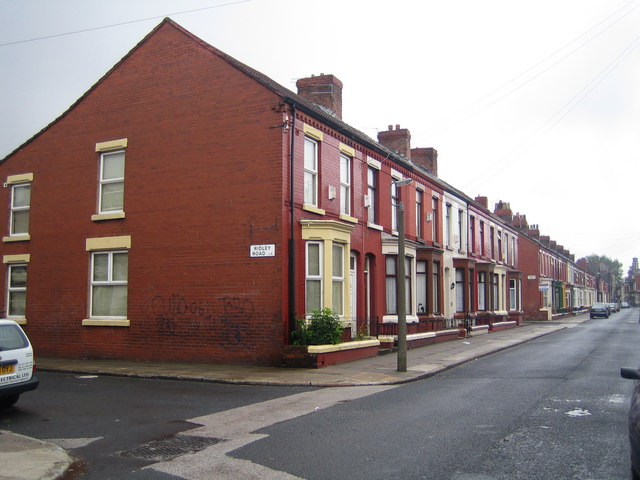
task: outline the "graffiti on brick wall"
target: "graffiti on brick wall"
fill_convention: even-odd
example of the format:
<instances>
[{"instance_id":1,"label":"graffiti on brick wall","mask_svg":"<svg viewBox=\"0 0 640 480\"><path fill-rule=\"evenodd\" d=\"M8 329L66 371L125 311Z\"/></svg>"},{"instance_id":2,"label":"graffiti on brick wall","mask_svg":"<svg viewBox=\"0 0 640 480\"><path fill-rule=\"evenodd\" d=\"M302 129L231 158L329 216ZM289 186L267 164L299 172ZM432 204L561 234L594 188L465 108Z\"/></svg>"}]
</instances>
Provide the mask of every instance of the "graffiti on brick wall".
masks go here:
<instances>
[{"instance_id":1,"label":"graffiti on brick wall","mask_svg":"<svg viewBox=\"0 0 640 480\"><path fill-rule=\"evenodd\" d=\"M222 346L227 349L233 351L244 348L245 344L244 338L244 334L249 328L249 323L253 318L255 310L253 302L249 299L244 299L237 297L221 297L217 299L222 303L222 311L218 316L223 336Z\"/></svg>"},{"instance_id":2,"label":"graffiti on brick wall","mask_svg":"<svg viewBox=\"0 0 640 480\"><path fill-rule=\"evenodd\" d=\"M166 297L158 296L153 297L150 302L150 308L157 325L158 333L162 335L177 335L179 324L190 324L197 325L203 322L210 322L213 316L212 309L208 301L204 300L189 301L186 297L178 294L172 294Z\"/></svg>"},{"instance_id":3,"label":"graffiti on brick wall","mask_svg":"<svg viewBox=\"0 0 640 480\"><path fill-rule=\"evenodd\" d=\"M205 299L189 299L179 294L172 294L168 296L155 296L149 302L149 309L155 321L158 335L177 337L188 335L199 335L202 339L215 338L217 343L224 348L233 351L238 351L249 348L246 338L250 328L250 322L254 319L255 307L251 299L231 296L219 297L212 301Z\"/></svg>"}]
</instances>

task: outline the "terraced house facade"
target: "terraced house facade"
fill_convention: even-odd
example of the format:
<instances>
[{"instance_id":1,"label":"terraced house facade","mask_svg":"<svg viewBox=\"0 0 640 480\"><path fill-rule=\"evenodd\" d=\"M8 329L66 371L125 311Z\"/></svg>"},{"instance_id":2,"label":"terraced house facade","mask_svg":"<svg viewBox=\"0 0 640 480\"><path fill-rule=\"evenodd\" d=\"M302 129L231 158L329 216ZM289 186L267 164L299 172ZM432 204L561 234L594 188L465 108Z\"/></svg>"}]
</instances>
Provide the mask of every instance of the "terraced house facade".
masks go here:
<instances>
[{"instance_id":1,"label":"terraced house facade","mask_svg":"<svg viewBox=\"0 0 640 480\"><path fill-rule=\"evenodd\" d=\"M471 199L437 177L437 152L431 148L411 148L409 130L390 126L375 141L342 121L342 83L331 74L299 79L297 94L214 48L166 18L68 110L0 163L0 177L4 179L2 219L8 227L2 243L6 316L23 324L40 355L72 357L278 365L297 319L326 306L342 317L346 339L360 333L393 335L398 318L398 284L404 283L410 333L438 332L456 337L459 323L470 328L520 322L524 315L517 229L487 208L486 198ZM402 207L407 242L404 279L398 276L398 242Z\"/></svg>"}]
</instances>

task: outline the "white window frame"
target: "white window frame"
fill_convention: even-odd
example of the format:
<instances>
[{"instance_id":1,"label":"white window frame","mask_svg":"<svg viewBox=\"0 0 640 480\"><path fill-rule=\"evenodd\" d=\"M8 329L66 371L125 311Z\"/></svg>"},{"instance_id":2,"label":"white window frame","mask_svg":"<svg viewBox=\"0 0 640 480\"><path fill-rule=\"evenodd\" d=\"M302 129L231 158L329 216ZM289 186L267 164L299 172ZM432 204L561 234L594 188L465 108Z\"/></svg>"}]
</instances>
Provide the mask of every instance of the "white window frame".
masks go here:
<instances>
[{"instance_id":1,"label":"white window frame","mask_svg":"<svg viewBox=\"0 0 640 480\"><path fill-rule=\"evenodd\" d=\"M310 316L313 311L310 307L309 296L310 292L308 286L309 282L318 282L320 287L318 293L319 297L317 302L320 310L323 308L323 265L324 263L323 258L324 242L320 241L308 241L305 246L305 307L306 315ZM318 258L317 273L310 273L309 254L309 246L316 245L318 249Z\"/></svg>"},{"instance_id":2,"label":"white window frame","mask_svg":"<svg viewBox=\"0 0 640 480\"><path fill-rule=\"evenodd\" d=\"M398 213L400 201L400 190L394 180L391 184L391 189L390 196L392 213L391 226L393 232L398 232Z\"/></svg>"},{"instance_id":3,"label":"white window frame","mask_svg":"<svg viewBox=\"0 0 640 480\"><path fill-rule=\"evenodd\" d=\"M26 297L27 287L28 265L27 263L12 263L7 265L7 304L7 318L25 318L26 314ZM24 311L20 313L11 312L11 307L12 303L11 298L13 293L24 293L25 297L24 306ZM16 268L25 268L25 286L16 286L12 285L12 271Z\"/></svg>"},{"instance_id":4,"label":"white window frame","mask_svg":"<svg viewBox=\"0 0 640 480\"><path fill-rule=\"evenodd\" d=\"M334 242L332 245L332 309L334 313L340 316L344 316L344 302L345 296L344 292L345 280L345 268L344 253L345 249L344 245ZM335 297L338 292L339 298Z\"/></svg>"},{"instance_id":5,"label":"white window frame","mask_svg":"<svg viewBox=\"0 0 640 480\"><path fill-rule=\"evenodd\" d=\"M114 266L113 257L117 254L123 254L127 255L127 265L128 263L128 250L97 250L91 252L90 277L90 285L89 310L91 319L126 319L128 308L128 265L127 268L127 280L114 280ZM118 287L123 286L127 287L127 298L125 306L125 315L100 315L94 314L94 309L93 300L95 287ZM107 280L95 280L94 270L96 257L102 255L107 255Z\"/></svg>"},{"instance_id":6,"label":"white window frame","mask_svg":"<svg viewBox=\"0 0 640 480\"><path fill-rule=\"evenodd\" d=\"M376 204L377 200L377 194L379 179L379 170L369 165L368 164L367 171L367 194L368 198L367 219L369 224L377 224Z\"/></svg>"},{"instance_id":7,"label":"white window frame","mask_svg":"<svg viewBox=\"0 0 640 480\"><path fill-rule=\"evenodd\" d=\"M478 305L478 311L486 311L486 282L487 272L478 272L478 276L477 287L478 293L477 297Z\"/></svg>"},{"instance_id":8,"label":"white window frame","mask_svg":"<svg viewBox=\"0 0 640 480\"><path fill-rule=\"evenodd\" d=\"M424 237L423 225L424 215L424 203L423 205L424 198L424 193L422 190L416 189L416 236L420 239Z\"/></svg>"},{"instance_id":9,"label":"white window frame","mask_svg":"<svg viewBox=\"0 0 640 480\"><path fill-rule=\"evenodd\" d=\"M451 220L452 222L451 216L452 206L449 202L445 206L445 230L444 234L445 238L445 246L451 248L451 231L452 227Z\"/></svg>"},{"instance_id":10,"label":"white window frame","mask_svg":"<svg viewBox=\"0 0 640 480\"><path fill-rule=\"evenodd\" d=\"M427 260L416 260L416 309L418 315L429 313L428 308L429 308L428 287L428 277Z\"/></svg>"},{"instance_id":11,"label":"white window frame","mask_svg":"<svg viewBox=\"0 0 640 480\"><path fill-rule=\"evenodd\" d=\"M405 255L404 266L404 280L398 278L398 266L399 256L394 254L385 256L385 282L387 311L387 315L398 315L398 281L404 281L405 303L405 314L410 315L414 312L412 307L413 301L412 289L413 281L413 257L409 257Z\"/></svg>"},{"instance_id":12,"label":"white window frame","mask_svg":"<svg viewBox=\"0 0 640 480\"><path fill-rule=\"evenodd\" d=\"M456 313L461 313L465 312L465 300L464 296L465 290L465 270L461 268L455 268L455 286L456 308Z\"/></svg>"},{"instance_id":13,"label":"white window frame","mask_svg":"<svg viewBox=\"0 0 640 480\"><path fill-rule=\"evenodd\" d=\"M438 219L439 199L436 197L432 197L432 222L431 220L432 226L432 242L437 243L438 241Z\"/></svg>"},{"instance_id":14,"label":"white window frame","mask_svg":"<svg viewBox=\"0 0 640 480\"><path fill-rule=\"evenodd\" d=\"M29 229L31 194L31 182L25 182L23 183L19 183L12 185L11 194L11 204L10 221L9 232L10 236L24 236L29 234ZM26 231L15 231L15 218L16 214L22 213L27 212ZM17 197L16 193L18 189L23 189L27 187L29 192L28 197L28 201L26 205L16 205L16 199Z\"/></svg>"},{"instance_id":15,"label":"white window frame","mask_svg":"<svg viewBox=\"0 0 640 480\"><path fill-rule=\"evenodd\" d=\"M125 150L115 150L109 151L101 152L100 156L99 175L98 210L98 214L107 214L120 212L124 212L124 171L126 167L126 161ZM122 204L120 208L115 208L105 209L103 206L104 191L106 186L121 184L122 186ZM123 172L122 177L104 178L104 174L105 160L109 157L116 155L123 155Z\"/></svg>"},{"instance_id":16,"label":"white window frame","mask_svg":"<svg viewBox=\"0 0 640 480\"><path fill-rule=\"evenodd\" d=\"M304 203L310 205L317 207L318 205L318 152L319 146L317 141L309 137L305 136L304 141ZM311 159L309 156L307 147L313 147L313 152Z\"/></svg>"},{"instance_id":17,"label":"white window frame","mask_svg":"<svg viewBox=\"0 0 640 480\"><path fill-rule=\"evenodd\" d=\"M351 205L352 202L351 197L351 179L352 175L351 172L352 158L344 154L340 154L340 214L351 215L352 210Z\"/></svg>"},{"instance_id":18,"label":"white window frame","mask_svg":"<svg viewBox=\"0 0 640 480\"><path fill-rule=\"evenodd\" d=\"M509 279L509 310L514 311L518 310L517 298L517 286L516 279Z\"/></svg>"}]
</instances>

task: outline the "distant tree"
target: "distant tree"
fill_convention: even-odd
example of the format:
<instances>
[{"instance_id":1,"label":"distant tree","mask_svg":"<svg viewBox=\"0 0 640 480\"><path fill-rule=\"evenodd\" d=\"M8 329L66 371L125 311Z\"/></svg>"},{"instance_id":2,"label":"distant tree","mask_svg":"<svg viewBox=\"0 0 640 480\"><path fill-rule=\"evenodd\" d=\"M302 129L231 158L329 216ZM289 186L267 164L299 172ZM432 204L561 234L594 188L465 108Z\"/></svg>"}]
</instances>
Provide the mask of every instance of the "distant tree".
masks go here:
<instances>
[{"instance_id":1,"label":"distant tree","mask_svg":"<svg viewBox=\"0 0 640 480\"><path fill-rule=\"evenodd\" d=\"M617 260L613 260L604 255L591 254L585 258L589 267L589 270L593 273L611 273L614 285L620 283L622 279L622 264ZM607 271L605 272L602 266L606 267Z\"/></svg>"}]
</instances>

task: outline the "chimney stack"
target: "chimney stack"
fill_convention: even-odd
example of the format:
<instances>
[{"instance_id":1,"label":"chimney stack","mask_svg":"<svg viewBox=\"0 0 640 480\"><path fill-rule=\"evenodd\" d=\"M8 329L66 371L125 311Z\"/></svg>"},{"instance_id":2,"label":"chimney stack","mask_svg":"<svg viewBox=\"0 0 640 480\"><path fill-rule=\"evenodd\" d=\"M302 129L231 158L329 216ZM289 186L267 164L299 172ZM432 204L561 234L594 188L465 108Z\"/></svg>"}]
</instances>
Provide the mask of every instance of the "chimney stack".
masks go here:
<instances>
[{"instance_id":1,"label":"chimney stack","mask_svg":"<svg viewBox=\"0 0 640 480\"><path fill-rule=\"evenodd\" d=\"M408 159L411 160L411 151L410 142L411 136L408 129L400 128L400 125L396 125L394 130L392 125L389 125L387 131L382 131L378 132L378 142L388 148L396 151L403 155Z\"/></svg>"},{"instance_id":2,"label":"chimney stack","mask_svg":"<svg viewBox=\"0 0 640 480\"><path fill-rule=\"evenodd\" d=\"M343 85L341 81L333 75L321 73L319 76L314 76L298 79L296 85L299 95L310 101L315 103L324 108L330 110L337 118L342 119L342 91Z\"/></svg>"},{"instance_id":3,"label":"chimney stack","mask_svg":"<svg viewBox=\"0 0 640 480\"><path fill-rule=\"evenodd\" d=\"M488 197L484 196L476 196L475 199L475 201L486 209L488 209Z\"/></svg>"},{"instance_id":4,"label":"chimney stack","mask_svg":"<svg viewBox=\"0 0 640 480\"><path fill-rule=\"evenodd\" d=\"M496 203L494 213L502 219L507 224L511 225L513 221L513 214L509 203L501 201Z\"/></svg>"},{"instance_id":5,"label":"chimney stack","mask_svg":"<svg viewBox=\"0 0 640 480\"><path fill-rule=\"evenodd\" d=\"M426 148L414 148L410 150L410 157L411 161L425 168L428 172L437 177L438 175L438 170L437 157L438 155L437 150L431 147Z\"/></svg>"},{"instance_id":6,"label":"chimney stack","mask_svg":"<svg viewBox=\"0 0 640 480\"><path fill-rule=\"evenodd\" d=\"M526 215L522 214L516 213L513 219L513 221L512 225L522 232L527 233L529 229L528 223L526 217Z\"/></svg>"}]
</instances>

